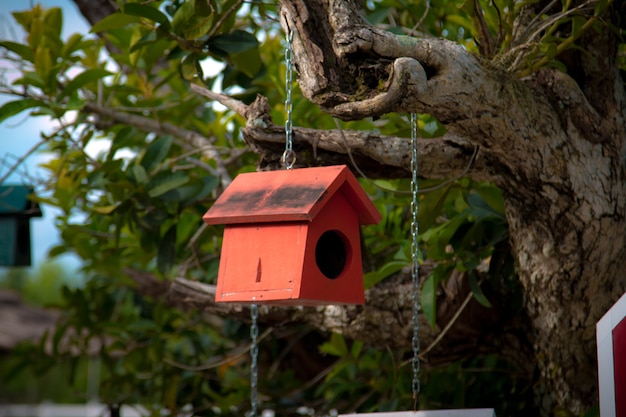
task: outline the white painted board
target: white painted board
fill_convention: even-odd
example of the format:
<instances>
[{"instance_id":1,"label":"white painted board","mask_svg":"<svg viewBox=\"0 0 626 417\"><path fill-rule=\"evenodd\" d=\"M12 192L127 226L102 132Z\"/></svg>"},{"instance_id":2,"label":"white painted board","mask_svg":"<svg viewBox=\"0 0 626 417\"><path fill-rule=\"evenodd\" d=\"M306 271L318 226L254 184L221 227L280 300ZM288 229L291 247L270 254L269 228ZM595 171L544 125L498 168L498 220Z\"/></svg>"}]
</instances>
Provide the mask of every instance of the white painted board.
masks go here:
<instances>
[{"instance_id":1,"label":"white painted board","mask_svg":"<svg viewBox=\"0 0 626 417\"><path fill-rule=\"evenodd\" d=\"M601 417L616 417L616 408L614 362L613 341L613 330L626 318L626 294L624 294L602 318L598 322L596 326L598 365L600 412Z\"/></svg>"},{"instance_id":2,"label":"white painted board","mask_svg":"<svg viewBox=\"0 0 626 417\"><path fill-rule=\"evenodd\" d=\"M339 417L496 417L494 409L450 409L448 410L424 410L415 412L413 411L385 412L357 414L347 414L337 416Z\"/></svg>"}]
</instances>

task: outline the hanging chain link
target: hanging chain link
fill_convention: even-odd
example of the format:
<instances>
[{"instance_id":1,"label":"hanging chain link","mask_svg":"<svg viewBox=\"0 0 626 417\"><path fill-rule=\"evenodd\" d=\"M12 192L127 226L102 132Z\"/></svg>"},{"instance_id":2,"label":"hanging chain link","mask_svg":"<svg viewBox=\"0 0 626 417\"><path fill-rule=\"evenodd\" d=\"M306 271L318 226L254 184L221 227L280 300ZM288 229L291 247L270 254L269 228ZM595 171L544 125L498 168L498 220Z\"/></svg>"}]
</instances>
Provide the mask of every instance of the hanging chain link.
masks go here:
<instances>
[{"instance_id":1,"label":"hanging chain link","mask_svg":"<svg viewBox=\"0 0 626 417\"><path fill-rule=\"evenodd\" d=\"M258 346L257 342L258 334L258 307L256 304L252 304L250 308L251 320L250 334L251 340L250 350L251 360L251 381L250 402L251 406L250 417L257 417L258 409Z\"/></svg>"},{"instance_id":2,"label":"hanging chain link","mask_svg":"<svg viewBox=\"0 0 626 417\"><path fill-rule=\"evenodd\" d=\"M286 41L287 45L285 49L286 78L285 85L286 93L285 106L286 112L285 133L286 139L285 150L281 158L281 162L287 169L291 169L295 163L296 157L293 147L292 100L293 79L292 48L293 33L290 29L286 36ZM251 340L250 352L251 358L251 381L250 402L251 406L250 417L257 417L258 413L258 334L259 330L258 325L258 308L257 304L252 304L250 308L251 320L250 334Z\"/></svg>"},{"instance_id":3,"label":"hanging chain link","mask_svg":"<svg viewBox=\"0 0 626 417\"><path fill-rule=\"evenodd\" d=\"M411 186L412 199L411 204L411 235L412 239L411 250L412 259L411 270L413 289L412 287L412 294L413 307L412 322L413 329L412 346L413 353L412 366L413 377L412 382L413 406L415 412L417 408L417 401L420 390L420 382L419 378L420 364L419 354L420 350L419 329L419 284L418 247L418 188L417 175L418 171L417 148L417 139L418 135L417 124L417 115L412 112L410 117L411 133L411 171L412 173Z\"/></svg>"},{"instance_id":4,"label":"hanging chain link","mask_svg":"<svg viewBox=\"0 0 626 417\"><path fill-rule=\"evenodd\" d=\"M293 150L293 133L292 114L293 106L292 101L293 79L293 65L292 60L293 52L292 47L293 35L293 31L289 30L286 36L285 61L286 70L285 71L285 88L286 92L285 105L286 116L285 129L285 150L281 158L281 162L286 169L291 169L296 161L296 156Z\"/></svg>"}]
</instances>

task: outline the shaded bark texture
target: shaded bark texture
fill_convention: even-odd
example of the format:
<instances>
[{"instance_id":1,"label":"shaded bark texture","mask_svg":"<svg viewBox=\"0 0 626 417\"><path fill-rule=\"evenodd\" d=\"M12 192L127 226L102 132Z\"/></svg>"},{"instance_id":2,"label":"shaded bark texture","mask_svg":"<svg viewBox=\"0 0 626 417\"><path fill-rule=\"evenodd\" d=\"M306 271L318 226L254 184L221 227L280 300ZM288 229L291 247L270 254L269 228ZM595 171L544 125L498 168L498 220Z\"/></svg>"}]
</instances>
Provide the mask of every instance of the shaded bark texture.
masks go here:
<instances>
[{"instance_id":1,"label":"shaded bark texture","mask_svg":"<svg viewBox=\"0 0 626 417\"><path fill-rule=\"evenodd\" d=\"M452 42L436 39L415 39L398 36L374 28L364 20L355 4L330 0L304 1L282 1L283 28L294 31L294 51L303 94L330 114L349 120L391 111L429 113L447 126L449 133L481 148L476 163L469 176L489 179L503 189L513 252L517 262L517 274L524 290L524 305L531 324L528 330L535 351L527 360L537 361L543 380L554 395L555 403L578 413L597 401L595 342L595 322L626 289L625 165L626 112L624 86L616 64L616 36L607 28L591 31L580 40L585 53L577 52L563 58L573 66L570 76L552 69L542 69L523 79L491 62L483 61ZM369 70L389 77L384 90L366 87L368 77L361 72ZM619 27L621 2L606 17ZM438 143L440 155L448 147L459 148L445 138ZM519 15L519 20L532 11L532 5ZM427 170L422 176L434 177ZM420 162L428 163L422 153Z\"/></svg>"}]
</instances>

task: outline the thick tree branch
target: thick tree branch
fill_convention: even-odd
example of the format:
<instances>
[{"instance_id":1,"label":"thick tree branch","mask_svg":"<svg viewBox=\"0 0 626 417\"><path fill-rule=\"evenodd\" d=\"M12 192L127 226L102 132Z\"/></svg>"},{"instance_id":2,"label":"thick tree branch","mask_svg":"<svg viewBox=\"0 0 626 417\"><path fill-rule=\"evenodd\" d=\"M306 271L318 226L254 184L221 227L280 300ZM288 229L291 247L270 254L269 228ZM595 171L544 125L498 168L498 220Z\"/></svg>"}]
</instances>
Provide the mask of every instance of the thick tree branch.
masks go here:
<instances>
[{"instance_id":1,"label":"thick tree branch","mask_svg":"<svg viewBox=\"0 0 626 417\"><path fill-rule=\"evenodd\" d=\"M519 177L533 178L542 174L543 164L528 163L528 154L552 155L560 142L567 139L556 110L540 91L532 89L519 79L479 59L456 43L440 39L417 39L397 35L377 29L365 23L351 2L327 2L320 0L314 2L282 1L283 27L295 29L294 53L300 76L299 83L304 95L332 115L345 118L353 117L344 108L364 109L373 98L396 97L394 105L374 107L370 113L355 110L354 117L377 116L386 111L429 113L445 125L451 133L467 138L484 152L498 159L501 165ZM369 77L380 82L380 74L387 74L387 82L383 92L362 73L368 69L364 62L377 62L372 71L379 71ZM413 70L404 72L407 82L398 84L394 75L399 62L410 62ZM312 9L322 9L326 12L315 22L311 21ZM559 139L550 145L537 139L549 136ZM402 85L401 93L394 95L398 85Z\"/></svg>"},{"instance_id":2,"label":"thick tree branch","mask_svg":"<svg viewBox=\"0 0 626 417\"><path fill-rule=\"evenodd\" d=\"M370 132L353 131L347 130L343 135L337 130L320 130L304 128L294 128L294 137L295 149L298 156L297 164L302 166L340 164L352 165L351 154L358 168L369 178L404 178L410 175L410 142L405 138L384 136ZM474 147L465 140L453 134L446 134L443 138L419 139L419 150L420 178L443 179L467 175L477 180L494 180L493 168L480 152L472 164ZM284 150L284 129L280 126L269 126L263 129L249 126L243 130L244 138L262 157L262 166L268 169L280 169L280 158Z\"/></svg>"},{"instance_id":3,"label":"thick tree branch","mask_svg":"<svg viewBox=\"0 0 626 417\"><path fill-rule=\"evenodd\" d=\"M584 136L594 143L601 143L610 142L616 139L618 131L618 126L613 118L608 118L601 116L598 112L589 102L573 78L566 74L556 69L542 69L533 78L550 93L550 97L554 104L563 110L561 118L563 126L571 124L577 128ZM615 111L612 116L616 116Z\"/></svg>"},{"instance_id":4,"label":"thick tree branch","mask_svg":"<svg viewBox=\"0 0 626 417\"><path fill-rule=\"evenodd\" d=\"M510 320L499 307L485 308L472 299L454 319L470 290L468 280L464 274L458 273L452 276L438 298L438 329L432 329L424 316L420 316L420 337L424 348L433 345L424 359L428 365L437 365L450 362L471 354L499 352L519 365L520 369L529 376L535 367L524 360L530 349L530 342L520 337L520 329L528 325L522 320ZM395 277L390 278L366 291L367 303L362 306L349 306L293 307L261 305L259 319L262 325L278 327L298 323L306 324L322 332L337 332L351 338L360 340L369 345L384 348L410 348L412 329L411 321L412 309L411 285L407 270ZM173 281L160 281L150 273L127 269L126 273L137 283L139 291L144 295L163 300L184 309L195 308L209 314L234 317L247 322L250 316L247 305L215 302L215 286L178 277ZM452 319L456 320L439 342L433 344L440 332ZM424 267L422 281L429 274Z\"/></svg>"},{"instance_id":5,"label":"thick tree branch","mask_svg":"<svg viewBox=\"0 0 626 417\"><path fill-rule=\"evenodd\" d=\"M407 138L385 136L372 132L345 130L320 130L308 128L294 127L293 139L298 156L297 164L302 166L325 165L336 163L351 164L349 153L353 157L359 169L370 178L398 178L407 177L410 172L410 144ZM419 154L420 176L424 178L440 179L466 175L478 180L493 180L496 170L479 151L468 171L475 148L468 141L458 135L447 133L443 138L419 139ZM228 96L214 92L197 85L191 85L192 90L208 98L219 102L247 119L247 123L242 132L244 138L262 157L261 165L266 169L279 169L281 157L284 150L285 134L284 127L272 123L269 113L270 109L266 98L260 96L249 106Z\"/></svg>"},{"instance_id":6,"label":"thick tree branch","mask_svg":"<svg viewBox=\"0 0 626 417\"><path fill-rule=\"evenodd\" d=\"M580 68L599 81L591 83L585 76L576 78L578 89L565 74L543 83L539 75L522 80L505 69L506 63L487 62L470 53L460 45L445 40L417 39L399 36L373 27L362 18L355 2L323 0L281 0L282 28L294 31L294 62L298 71L301 90L306 97L332 115L350 117L342 107L364 108L358 104L389 93L395 86L392 67L398 58L413 58L425 70L426 82L417 92L407 87L397 98L395 106L388 106L392 111L428 113L445 125L449 132L480 146L481 160L490 162L493 181L503 189L517 274L524 289L526 310L538 338L534 357L538 358L543 378L554 392L557 403L577 412L591 405L595 378L593 360L593 325L601 316L596 308L606 309L613 298L611 287L623 292L625 281L616 279L624 269L623 206L625 111L623 86L616 74L615 53L608 52L609 59L589 59ZM587 313L584 323L576 318L568 303L577 303ZM533 5L538 13L548 2L558 9L560 3L544 1ZM524 22L533 22L534 13L524 14ZM587 92L598 85L594 100ZM604 66L612 73L602 81ZM378 116L381 108L374 108L370 116ZM564 304L564 294L575 294ZM516 32L523 33L522 22ZM608 39L606 33L597 39Z\"/></svg>"},{"instance_id":7,"label":"thick tree branch","mask_svg":"<svg viewBox=\"0 0 626 417\"><path fill-rule=\"evenodd\" d=\"M419 96L424 90L426 82L426 74L423 67L416 60L409 58L404 57L396 59L393 63L391 73L386 85L384 91L371 97L358 101L351 101L337 104L330 108L321 108L331 114L342 119L349 120L355 120L387 113L397 108L398 103L401 103L407 95Z\"/></svg>"},{"instance_id":8,"label":"thick tree branch","mask_svg":"<svg viewBox=\"0 0 626 417\"><path fill-rule=\"evenodd\" d=\"M81 13L88 21L92 26L109 15L118 11L119 7L114 0L74 0L74 2L79 9Z\"/></svg>"}]
</instances>

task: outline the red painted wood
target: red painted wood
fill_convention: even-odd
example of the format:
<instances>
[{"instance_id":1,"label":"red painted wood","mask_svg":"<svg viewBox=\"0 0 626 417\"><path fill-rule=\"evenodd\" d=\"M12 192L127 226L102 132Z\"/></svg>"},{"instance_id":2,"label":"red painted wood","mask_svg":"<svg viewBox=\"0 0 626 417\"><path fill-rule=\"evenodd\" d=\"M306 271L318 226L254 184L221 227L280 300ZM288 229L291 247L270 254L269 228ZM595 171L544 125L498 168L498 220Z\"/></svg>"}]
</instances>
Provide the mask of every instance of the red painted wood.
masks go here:
<instances>
[{"instance_id":1,"label":"red painted wood","mask_svg":"<svg viewBox=\"0 0 626 417\"><path fill-rule=\"evenodd\" d=\"M227 226L224 232L217 286L216 301L233 302L261 302L279 299L290 299L298 296L299 287L298 271L302 271L305 245L307 234L308 222L291 223L288 227L278 223Z\"/></svg>"},{"instance_id":2,"label":"red painted wood","mask_svg":"<svg viewBox=\"0 0 626 417\"><path fill-rule=\"evenodd\" d=\"M626 317L619 322L619 324L612 330L613 338L613 355L615 398L615 409L617 417L626 417Z\"/></svg>"},{"instance_id":3,"label":"red painted wood","mask_svg":"<svg viewBox=\"0 0 626 417\"><path fill-rule=\"evenodd\" d=\"M358 220L351 211L349 202L342 194L336 194L328 205L327 209L320 213L310 228L310 233L305 252L303 280L301 286L301 295L305 300L317 301L323 304L326 300L350 304L365 304L359 228ZM331 279L326 277L320 270L316 261L315 252L315 247L323 233L328 231L332 231L340 235L343 239L348 253L346 263L342 273L337 278Z\"/></svg>"},{"instance_id":4,"label":"red painted wood","mask_svg":"<svg viewBox=\"0 0 626 417\"><path fill-rule=\"evenodd\" d=\"M286 170L246 173L238 175L202 219L208 224L223 224L312 220L327 203L331 196L340 191L348 198L361 224L377 224L380 220L380 215L354 176L345 165L337 166L320 167Z\"/></svg>"},{"instance_id":5,"label":"red painted wood","mask_svg":"<svg viewBox=\"0 0 626 417\"><path fill-rule=\"evenodd\" d=\"M346 166L242 174L238 176L203 218L209 224L226 223L225 227L217 285L216 301L289 305L359 304L365 303L364 296L359 224L377 223L381 216Z\"/></svg>"},{"instance_id":6,"label":"red painted wood","mask_svg":"<svg viewBox=\"0 0 626 417\"><path fill-rule=\"evenodd\" d=\"M358 221L345 197L339 193L330 200L325 209L311 222L268 223L227 225L224 234L217 285L216 302L251 302L284 305L320 305L329 303L360 304L365 302L364 296ZM327 278L321 271L316 260L315 249L320 237L329 230L343 237L348 257L342 273L334 279Z\"/></svg>"}]
</instances>

